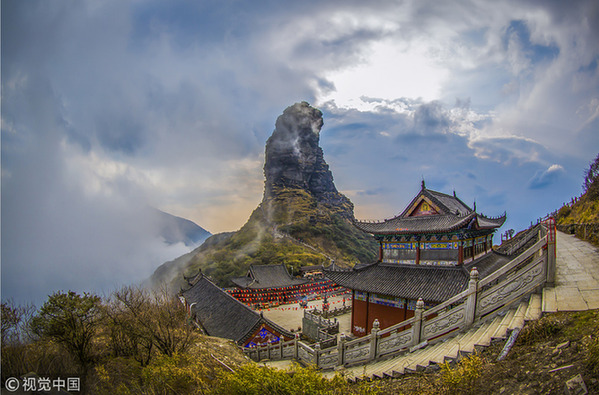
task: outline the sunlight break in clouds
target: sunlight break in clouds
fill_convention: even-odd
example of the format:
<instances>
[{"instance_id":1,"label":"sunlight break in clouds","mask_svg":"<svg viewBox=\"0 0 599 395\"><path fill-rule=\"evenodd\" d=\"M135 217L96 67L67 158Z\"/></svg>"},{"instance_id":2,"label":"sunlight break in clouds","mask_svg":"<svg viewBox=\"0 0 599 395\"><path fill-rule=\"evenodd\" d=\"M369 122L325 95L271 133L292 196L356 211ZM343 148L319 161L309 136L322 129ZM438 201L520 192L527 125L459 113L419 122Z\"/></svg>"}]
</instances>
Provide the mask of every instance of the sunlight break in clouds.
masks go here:
<instances>
[{"instance_id":1,"label":"sunlight break in clouds","mask_svg":"<svg viewBox=\"0 0 599 395\"><path fill-rule=\"evenodd\" d=\"M335 90L327 93L316 100L322 103L333 99L339 107L354 108L365 111L370 111L374 109L373 103L366 102L360 98L364 96L390 100L403 97L418 98L424 101L432 101L440 98L443 83L449 75L448 71L440 67L431 56L427 55L425 43L416 42L406 47L390 40L374 43L368 51L368 55L364 62L339 71L326 74L325 78L334 85Z\"/></svg>"}]
</instances>

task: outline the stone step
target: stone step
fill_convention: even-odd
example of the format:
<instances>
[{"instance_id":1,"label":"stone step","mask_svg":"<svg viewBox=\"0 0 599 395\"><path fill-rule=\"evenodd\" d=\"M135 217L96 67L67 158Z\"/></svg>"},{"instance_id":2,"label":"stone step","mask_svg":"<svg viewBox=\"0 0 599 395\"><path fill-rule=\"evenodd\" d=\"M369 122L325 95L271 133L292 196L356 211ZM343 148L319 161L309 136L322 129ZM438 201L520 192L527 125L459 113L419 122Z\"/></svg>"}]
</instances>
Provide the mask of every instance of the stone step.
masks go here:
<instances>
[{"instance_id":1,"label":"stone step","mask_svg":"<svg viewBox=\"0 0 599 395\"><path fill-rule=\"evenodd\" d=\"M457 344L459 344L465 336L467 336L468 332L464 332L466 333L461 333L455 337L449 340L435 353L431 356L430 361L434 363L439 364L443 363L448 355L450 354L451 350L455 348Z\"/></svg>"},{"instance_id":2,"label":"stone step","mask_svg":"<svg viewBox=\"0 0 599 395\"><path fill-rule=\"evenodd\" d=\"M528 305L528 302L524 301L522 301L519 305L509 325L508 326L508 330L511 330L517 328L515 327L521 328L523 327L525 314L526 313L526 309Z\"/></svg>"},{"instance_id":3,"label":"stone step","mask_svg":"<svg viewBox=\"0 0 599 395\"><path fill-rule=\"evenodd\" d=\"M501 323L503 317L498 315L494 319L490 321L485 331L481 334L480 338L475 340L475 346L488 347L491 342L491 337L495 332Z\"/></svg>"},{"instance_id":4,"label":"stone step","mask_svg":"<svg viewBox=\"0 0 599 395\"><path fill-rule=\"evenodd\" d=\"M522 327L526 317L536 317L540 312L541 295L537 295L531 298L529 302L524 301L504 314L485 321L465 332L456 334L452 337L410 353L406 353L389 359L365 365L351 367L344 370L345 377L352 381L368 379L375 377L397 377L410 372L422 371L432 364L441 364L448 360L457 359L463 354L472 353L478 347L487 347L493 339L505 338L507 331L516 327ZM324 372L323 376L332 378L335 372Z\"/></svg>"},{"instance_id":5,"label":"stone step","mask_svg":"<svg viewBox=\"0 0 599 395\"><path fill-rule=\"evenodd\" d=\"M542 307L542 296L539 294L532 294L531 296L525 316L525 321L536 320L540 318L542 313L541 311Z\"/></svg>"},{"instance_id":6,"label":"stone step","mask_svg":"<svg viewBox=\"0 0 599 395\"><path fill-rule=\"evenodd\" d=\"M557 312L557 303L555 289L551 288L545 287L542 293L542 312Z\"/></svg>"},{"instance_id":7,"label":"stone step","mask_svg":"<svg viewBox=\"0 0 599 395\"><path fill-rule=\"evenodd\" d=\"M489 327L492 323L492 320L487 320L474 331L473 336L469 340L467 344L465 344L462 350L465 352L470 353L474 352L476 344L477 344L487 331Z\"/></svg>"},{"instance_id":8,"label":"stone step","mask_svg":"<svg viewBox=\"0 0 599 395\"><path fill-rule=\"evenodd\" d=\"M450 359L450 360L458 358L463 351L464 351L465 347L470 341L474 335L476 331L472 330L466 332L463 336L455 341L454 344L445 355L445 359Z\"/></svg>"},{"instance_id":9,"label":"stone step","mask_svg":"<svg viewBox=\"0 0 599 395\"><path fill-rule=\"evenodd\" d=\"M408 354L404 355L371 364L365 373L368 377L373 375L381 377L383 373L392 367L396 362L398 360L405 358Z\"/></svg>"},{"instance_id":10,"label":"stone step","mask_svg":"<svg viewBox=\"0 0 599 395\"><path fill-rule=\"evenodd\" d=\"M508 311L506 315L503 318L500 324L496 330L491 336L491 342L495 339L504 339L509 325L515 314L515 309L514 311L513 309Z\"/></svg>"},{"instance_id":11,"label":"stone step","mask_svg":"<svg viewBox=\"0 0 599 395\"><path fill-rule=\"evenodd\" d=\"M411 364L406 367L409 369L418 371L419 370L424 370L424 368L430 364L430 360L431 356L435 354L443 346L443 342L436 344L432 346L427 350L423 350L423 352L415 358L415 361Z\"/></svg>"}]
</instances>

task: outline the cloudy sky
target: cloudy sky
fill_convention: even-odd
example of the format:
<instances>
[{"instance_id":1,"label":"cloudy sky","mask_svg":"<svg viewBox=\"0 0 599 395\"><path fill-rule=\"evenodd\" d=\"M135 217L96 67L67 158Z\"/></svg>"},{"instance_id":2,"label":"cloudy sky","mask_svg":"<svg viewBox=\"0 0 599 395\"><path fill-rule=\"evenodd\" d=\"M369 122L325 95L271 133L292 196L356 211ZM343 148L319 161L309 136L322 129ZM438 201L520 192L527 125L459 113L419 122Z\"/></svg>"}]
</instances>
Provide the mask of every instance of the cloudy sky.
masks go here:
<instances>
[{"instance_id":1,"label":"cloudy sky","mask_svg":"<svg viewBox=\"0 0 599 395\"><path fill-rule=\"evenodd\" d=\"M69 0L35 1L1 0L2 68L2 297L37 302L57 288L103 292L147 277L159 264L188 251L185 246L162 244L143 208L149 205L192 220L213 233L239 229L262 198L264 147L278 115L292 103L304 100L324 111L321 143L339 189L354 202L358 219L384 219L400 213L417 192L424 177L428 188L457 195L489 216L507 212L508 220L503 229L521 229L580 193L584 170L599 151L599 3L595 1L294 1L91 1Z\"/></svg>"}]
</instances>

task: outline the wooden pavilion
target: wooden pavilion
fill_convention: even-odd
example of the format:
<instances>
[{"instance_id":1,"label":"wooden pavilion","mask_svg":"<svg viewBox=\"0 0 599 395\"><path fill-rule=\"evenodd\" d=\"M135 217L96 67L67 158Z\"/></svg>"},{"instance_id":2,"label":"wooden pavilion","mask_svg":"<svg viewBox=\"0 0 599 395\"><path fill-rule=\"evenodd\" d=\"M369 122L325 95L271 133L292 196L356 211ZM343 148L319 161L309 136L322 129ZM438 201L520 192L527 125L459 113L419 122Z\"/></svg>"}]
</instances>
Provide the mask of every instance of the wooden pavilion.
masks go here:
<instances>
[{"instance_id":1,"label":"wooden pavilion","mask_svg":"<svg viewBox=\"0 0 599 395\"><path fill-rule=\"evenodd\" d=\"M352 290L352 334L356 336L366 335L375 319L379 320L381 330L412 317L419 297L423 299L426 307L433 306L448 299L466 288L470 269L475 266L483 276L492 269L499 267L508 261L507 257L493 251L493 232L505 222L506 216L491 218L478 213L459 199L454 192L453 196L427 189L423 180L421 190L401 214L391 219L375 222L355 222L355 226L367 233L371 233L379 242L379 258L376 263L357 266L349 271L325 269L325 276L338 285Z\"/></svg>"}]
</instances>

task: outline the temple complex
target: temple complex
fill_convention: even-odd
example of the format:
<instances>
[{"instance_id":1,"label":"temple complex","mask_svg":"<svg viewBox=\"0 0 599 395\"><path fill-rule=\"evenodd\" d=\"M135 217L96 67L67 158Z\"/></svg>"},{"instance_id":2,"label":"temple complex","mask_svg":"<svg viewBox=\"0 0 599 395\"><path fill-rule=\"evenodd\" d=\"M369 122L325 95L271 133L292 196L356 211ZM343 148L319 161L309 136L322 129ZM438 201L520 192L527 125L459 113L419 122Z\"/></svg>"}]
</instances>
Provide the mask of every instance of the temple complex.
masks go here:
<instances>
[{"instance_id":1,"label":"temple complex","mask_svg":"<svg viewBox=\"0 0 599 395\"><path fill-rule=\"evenodd\" d=\"M304 298L314 298L319 295L338 291L339 287L335 286L330 280L325 278L321 275L314 275L318 270L309 270L305 273L313 273L305 278L293 278L287 270L284 264L278 265L250 265L247 276L230 279L237 287L227 290L230 294L241 302L253 307L262 307L296 302ZM317 268L323 269L319 265Z\"/></svg>"},{"instance_id":2,"label":"temple complex","mask_svg":"<svg viewBox=\"0 0 599 395\"><path fill-rule=\"evenodd\" d=\"M449 195L427 189L423 180L421 190L401 214L391 219L375 222L355 222L356 227L374 236L379 243L379 261L372 264L361 264L348 271L326 269L324 275L336 284L352 290L352 335L365 336L375 319L379 320L381 330L414 316L417 299L422 298L427 308L449 299L467 287L470 269L476 266L482 277L507 262L507 257L493 251L493 234L506 220L505 214L495 218L487 217L476 212L476 205L471 209L454 194Z\"/></svg>"}]
</instances>

